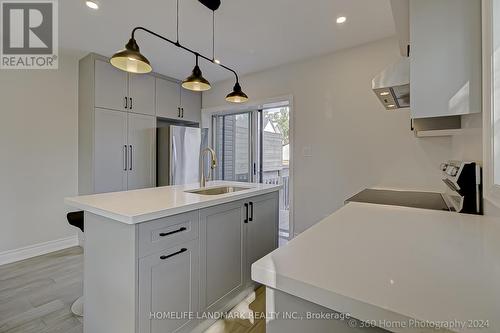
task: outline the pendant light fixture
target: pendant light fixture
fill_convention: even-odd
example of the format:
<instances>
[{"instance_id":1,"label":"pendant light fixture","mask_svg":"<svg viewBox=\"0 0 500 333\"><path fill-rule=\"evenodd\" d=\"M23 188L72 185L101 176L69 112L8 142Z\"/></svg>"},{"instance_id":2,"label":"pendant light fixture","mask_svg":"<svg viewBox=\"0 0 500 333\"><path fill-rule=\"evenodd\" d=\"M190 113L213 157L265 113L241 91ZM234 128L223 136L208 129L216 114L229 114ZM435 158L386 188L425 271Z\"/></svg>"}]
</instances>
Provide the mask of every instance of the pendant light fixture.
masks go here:
<instances>
[{"instance_id":1,"label":"pendant light fixture","mask_svg":"<svg viewBox=\"0 0 500 333\"><path fill-rule=\"evenodd\" d=\"M248 96L243 92L239 83L240 82L236 82L232 92L226 96L226 101L232 103L244 103L248 101Z\"/></svg>"},{"instance_id":2,"label":"pendant light fixture","mask_svg":"<svg viewBox=\"0 0 500 333\"><path fill-rule=\"evenodd\" d=\"M193 70L191 75L182 83L182 87L188 90L195 91L206 91L211 89L211 86L209 82L203 77L201 69L199 68L198 61L199 56L196 53L196 64Z\"/></svg>"},{"instance_id":3,"label":"pendant light fixture","mask_svg":"<svg viewBox=\"0 0 500 333\"><path fill-rule=\"evenodd\" d=\"M121 70L132 73L141 74L152 72L152 67L148 59L140 53L140 49L135 38L135 33L140 30L156 37L188 52L196 56L196 64L191 75L186 80L182 82L182 87L189 90L196 91L205 91L211 88L210 84L203 76L198 63L199 57L231 72L235 75L236 83L231 93L226 96L226 101L233 103L243 103L248 100L248 96L243 92L239 82L238 74L231 68L222 64L214 58L214 50L212 60L200 53L182 45L179 41L179 0L177 0L177 41L173 41L144 27L136 27L132 30L131 37L124 50L118 52L111 57L110 63L115 67ZM214 4L218 1L214 0Z\"/></svg>"},{"instance_id":4,"label":"pendant light fixture","mask_svg":"<svg viewBox=\"0 0 500 333\"><path fill-rule=\"evenodd\" d=\"M140 49L134 37L132 37L126 45L124 50L120 51L113 55L110 61L113 66L127 72L139 74L143 74L148 73L152 71L152 67L148 59L140 53Z\"/></svg>"}]
</instances>

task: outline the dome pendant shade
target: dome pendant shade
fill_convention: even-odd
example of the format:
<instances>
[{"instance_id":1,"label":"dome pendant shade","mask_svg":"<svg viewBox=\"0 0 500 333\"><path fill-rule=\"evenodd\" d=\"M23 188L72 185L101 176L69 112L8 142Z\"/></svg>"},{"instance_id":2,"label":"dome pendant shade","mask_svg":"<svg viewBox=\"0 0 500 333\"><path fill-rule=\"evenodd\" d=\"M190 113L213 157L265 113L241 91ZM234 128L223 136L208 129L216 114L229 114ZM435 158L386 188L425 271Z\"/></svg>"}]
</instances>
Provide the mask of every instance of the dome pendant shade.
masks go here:
<instances>
[{"instance_id":1,"label":"dome pendant shade","mask_svg":"<svg viewBox=\"0 0 500 333\"><path fill-rule=\"evenodd\" d=\"M110 62L113 66L119 69L130 73L143 74L148 73L152 71L152 67L148 59L140 53L139 47L134 38L131 38L126 45L124 50L118 52L111 57Z\"/></svg>"},{"instance_id":2,"label":"dome pendant shade","mask_svg":"<svg viewBox=\"0 0 500 333\"><path fill-rule=\"evenodd\" d=\"M203 77L202 72L199 67L200 66L196 65L193 70L192 74L182 83L182 87L188 90L200 92L201 91L206 91L211 89L211 86L209 82Z\"/></svg>"},{"instance_id":3,"label":"dome pendant shade","mask_svg":"<svg viewBox=\"0 0 500 333\"><path fill-rule=\"evenodd\" d=\"M248 96L243 92L241 87L239 83L237 81L231 93L227 95L226 100L227 102L234 103L244 103L248 101Z\"/></svg>"}]
</instances>

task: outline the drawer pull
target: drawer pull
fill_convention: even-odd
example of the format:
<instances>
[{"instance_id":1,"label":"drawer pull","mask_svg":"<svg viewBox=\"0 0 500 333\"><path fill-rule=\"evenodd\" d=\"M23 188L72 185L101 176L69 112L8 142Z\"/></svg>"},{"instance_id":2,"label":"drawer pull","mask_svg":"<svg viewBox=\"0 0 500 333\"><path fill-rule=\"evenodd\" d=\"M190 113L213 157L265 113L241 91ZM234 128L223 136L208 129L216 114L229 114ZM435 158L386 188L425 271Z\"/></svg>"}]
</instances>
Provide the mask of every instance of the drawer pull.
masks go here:
<instances>
[{"instance_id":1,"label":"drawer pull","mask_svg":"<svg viewBox=\"0 0 500 333\"><path fill-rule=\"evenodd\" d=\"M186 227L182 227L179 229L171 232L165 233L160 233L159 235L160 237L164 237L174 234L188 230L187 229Z\"/></svg>"},{"instance_id":2,"label":"drawer pull","mask_svg":"<svg viewBox=\"0 0 500 333\"><path fill-rule=\"evenodd\" d=\"M187 251L187 249L186 248L182 248L181 250L172 254L165 256L161 256L160 258L161 260L165 260L177 255L178 255Z\"/></svg>"}]
</instances>

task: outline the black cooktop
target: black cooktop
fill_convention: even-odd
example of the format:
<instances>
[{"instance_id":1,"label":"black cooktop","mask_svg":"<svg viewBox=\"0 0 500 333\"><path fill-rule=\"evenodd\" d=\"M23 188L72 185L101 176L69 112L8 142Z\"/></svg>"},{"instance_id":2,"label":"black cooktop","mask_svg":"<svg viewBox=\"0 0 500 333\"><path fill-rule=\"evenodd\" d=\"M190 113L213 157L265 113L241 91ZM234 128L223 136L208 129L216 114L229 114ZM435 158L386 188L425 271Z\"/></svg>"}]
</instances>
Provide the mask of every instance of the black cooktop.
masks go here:
<instances>
[{"instance_id":1,"label":"black cooktop","mask_svg":"<svg viewBox=\"0 0 500 333\"><path fill-rule=\"evenodd\" d=\"M346 200L346 203L351 202L357 202L379 204L399 206L437 210L442 210L449 211L449 208L440 193L424 192L400 191L367 189Z\"/></svg>"}]
</instances>

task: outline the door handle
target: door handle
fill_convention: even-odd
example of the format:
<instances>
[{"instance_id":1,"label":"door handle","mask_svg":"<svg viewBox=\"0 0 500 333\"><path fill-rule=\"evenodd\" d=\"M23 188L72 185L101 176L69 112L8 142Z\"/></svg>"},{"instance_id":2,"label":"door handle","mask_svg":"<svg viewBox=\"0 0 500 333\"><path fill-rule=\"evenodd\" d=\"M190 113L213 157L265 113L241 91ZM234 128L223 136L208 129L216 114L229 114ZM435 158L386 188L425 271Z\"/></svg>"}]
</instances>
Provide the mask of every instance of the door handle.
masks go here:
<instances>
[{"instance_id":1,"label":"door handle","mask_svg":"<svg viewBox=\"0 0 500 333\"><path fill-rule=\"evenodd\" d=\"M124 97L124 106L126 110L128 107L128 98L126 97Z\"/></svg>"},{"instance_id":2,"label":"door handle","mask_svg":"<svg viewBox=\"0 0 500 333\"><path fill-rule=\"evenodd\" d=\"M129 145L130 151L130 163L129 170L133 170L133 161L132 163L133 158L132 145Z\"/></svg>"},{"instance_id":3,"label":"door handle","mask_svg":"<svg viewBox=\"0 0 500 333\"><path fill-rule=\"evenodd\" d=\"M134 109L133 108L133 100L130 96L130 110Z\"/></svg>"},{"instance_id":4,"label":"door handle","mask_svg":"<svg viewBox=\"0 0 500 333\"><path fill-rule=\"evenodd\" d=\"M246 210L244 223L248 223L249 221L249 205L250 204L246 203L243 205L245 206L245 210Z\"/></svg>"},{"instance_id":5,"label":"door handle","mask_svg":"<svg viewBox=\"0 0 500 333\"><path fill-rule=\"evenodd\" d=\"M127 146L125 144L123 148L124 158L124 169L122 170L126 171L127 170L128 154Z\"/></svg>"},{"instance_id":6,"label":"door handle","mask_svg":"<svg viewBox=\"0 0 500 333\"><path fill-rule=\"evenodd\" d=\"M250 202L250 213L249 222L252 222L253 220L254 215L253 202Z\"/></svg>"},{"instance_id":7,"label":"door handle","mask_svg":"<svg viewBox=\"0 0 500 333\"><path fill-rule=\"evenodd\" d=\"M160 233L159 235L160 237L164 237L175 234L181 232L186 231L187 229L186 227L182 227L177 230L171 232L165 233Z\"/></svg>"},{"instance_id":8,"label":"door handle","mask_svg":"<svg viewBox=\"0 0 500 333\"><path fill-rule=\"evenodd\" d=\"M177 252L173 253L169 255L163 256L160 257L161 260L165 260L174 256L178 255L187 251L187 249L185 248L183 248Z\"/></svg>"}]
</instances>

